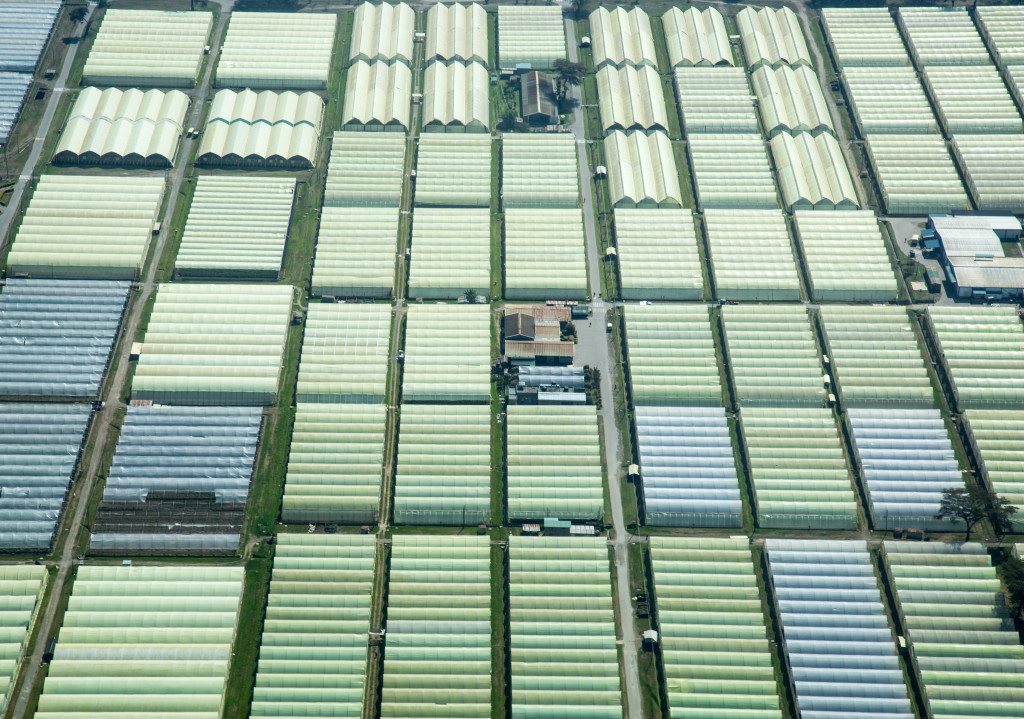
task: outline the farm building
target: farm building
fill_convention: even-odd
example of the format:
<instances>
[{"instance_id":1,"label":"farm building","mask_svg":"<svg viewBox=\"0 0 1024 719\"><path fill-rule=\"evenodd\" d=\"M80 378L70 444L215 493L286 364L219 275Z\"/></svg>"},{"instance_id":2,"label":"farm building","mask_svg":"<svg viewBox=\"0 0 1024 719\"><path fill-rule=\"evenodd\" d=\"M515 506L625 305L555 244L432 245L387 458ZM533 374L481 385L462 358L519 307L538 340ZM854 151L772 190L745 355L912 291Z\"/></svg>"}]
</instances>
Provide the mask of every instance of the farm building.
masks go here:
<instances>
[{"instance_id":1,"label":"farm building","mask_svg":"<svg viewBox=\"0 0 1024 719\"><path fill-rule=\"evenodd\" d=\"M844 70L841 77L844 84L854 119L861 134L867 136L878 134L890 135L899 134L937 134L939 129L927 96L913 68L901 67L852 67ZM894 107L900 108L899 112L893 112Z\"/></svg>"},{"instance_id":2,"label":"farm building","mask_svg":"<svg viewBox=\"0 0 1024 719\"><path fill-rule=\"evenodd\" d=\"M710 7L702 10L692 7L683 10L673 6L661 16L670 63L673 69L684 66L708 67L713 66L730 66L735 63L723 17L716 8Z\"/></svg>"},{"instance_id":3,"label":"farm building","mask_svg":"<svg viewBox=\"0 0 1024 719\"><path fill-rule=\"evenodd\" d=\"M953 212L970 209L970 203L942 137L938 135L870 134L866 138L867 154L881 192L886 211L889 215L913 215L920 216L936 212Z\"/></svg>"},{"instance_id":4,"label":"farm building","mask_svg":"<svg viewBox=\"0 0 1024 719\"><path fill-rule=\"evenodd\" d=\"M385 304L339 304L309 303L295 395L297 402L338 403L358 403L385 402L392 308Z\"/></svg>"},{"instance_id":5,"label":"farm building","mask_svg":"<svg viewBox=\"0 0 1024 719\"><path fill-rule=\"evenodd\" d=\"M814 136L808 133L791 134L779 133L769 141L784 203L789 210L856 210L859 206L856 190L839 143L832 135L825 133Z\"/></svg>"},{"instance_id":6,"label":"farm building","mask_svg":"<svg viewBox=\"0 0 1024 719\"><path fill-rule=\"evenodd\" d=\"M482 5L477 3L464 4L460 3L446 4L438 3L431 6L426 14L427 24L425 54L425 62L436 60L447 62L454 61L466 63L488 63L488 21L487 14Z\"/></svg>"},{"instance_id":7,"label":"farm building","mask_svg":"<svg viewBox=\"0 0 1024 719\"><path fill-rule=\"evenodd\" d=\"M938 117L949 135L986 134L1020 134L1024 128L1024 123L998 71L992 65L963 67L959 66L934 66L925 68L922 74L922 80L935 103Z\"/></svg>"},{"instance_id":8,"label":"farm building","mask_svg":"<svg viewBox=\"0 0 1024 719\"><path fill-rule=\"evenodd\" d=\"M634 7L628 10L622 7L616 7L610 10L605 7L599 7L589 15L589 30L592 44L591 49L594 68L600 68L607 65L615 67L630 66L650 66L657 69L657 55L649 16L641 7Z\"/></svg>"},{"instance_id":9,"label":"farm building","mask_svg":"<svg viewBox=\"0 0 1024 719\"><path fill-rule=\"evenodd\" d=\"M953 151L963 171L966 188L978 209L984 211L1002 211L1012 213L1024 212L1024 133L1002 134L954 134L952 138Z\"/></svg>"},{"instance_id":10,"label":"farm building","mask_svg":"<svg viewBox=\"0 0 1024 719\"><path fill-rule=\"evenodd\" d=\"M616 208L614 212L615 241L622 297L627 300L645 299L672 300L695 300L702 298L704 286L703 269L691 211L667 209L655 211L645 209Z\"/></svg>"},{"instance_id":11,"label":"farm building","mask_svg":"<svg viewBox=\"0 0 1024 719\"><path fill-rule=\"evenodd\" d=\"M491 192L491 162L492 142L489 134L475 133L466 137L452 136L440 134L426 134L420 138L417 161L415 202L416 206L470 207L489 207Z\"/></svg>"},{"instance_id":12,"label":"farm building","mask_svg":"<svg viewBox=\"0 0 1024 719\"><path fill-rule=\"evenodd\" d=\"M499 65L502 70L518 70L522 69L545 70L552 68L555 60L567 58L566 42L561 5L500 5L498 9Z\"/></svg>"},{"instance_id":13,"label":"farm building","mask_svg":"<svg viewBox=\"0 0 1024 719\"><path fill-rule=\"evenodd\" d=\"M666 133L658 131L648 133L637 131L627 133L615 129L604 138L603 143L609 174L608 184L614 206L639 207L681 207L683 203L671 141Z\"/></svg>"},{"instance_id":14,"label":"farm building","mask_svg":"<svg viewBox=\"0 0 1024 719\"><path fill-rule=\"evenodd\" d=\"M481 305L438 304L410 304L407 314L402 395L405 402L485 402L489 399L491 354L491 326L489 306Z\"/></svg>"},{"instance_id":15,"label":"farm building","mask_svg":"<svg viewBox=\"0 0 1024 719\"><path fill-rule=\"evenodd\" d=\"M692 165L697 201L701 209L774 209L779 206L775 182L764 142L759 133L708 134L691 134L687 138L687 145Z\"/></svg>"},{"instance_id":16,"label":"farm building","mask_svg":"<svg viewBox=\"0 0 1024 719\"><path fill-rule=\"evenodd\" d=\"M768 138L782 132L793 134L806 132L811 134L826 133L834 134L829 109L815 73L808 65L793 67L785 65L776 68L761 66L752 72L750 78L761 116Z\"/></svg>"},{"instance_id":17,"label":"farm building","mask_svg":"<svg viewBox=\"0 0 1024 719\"><path fill-rule=\"evenodd\" d=\"M1021 512L1024 508L1024 410L993 410L969 409L964 414L967 421L964 426L974 455L978 461L982 476L992 492L1018 508L1018 512L1010 518L1016 531L1019 532L1024 522Z\"/></svg>"},{"instance_id":18,"label":"farm building","mask_svg":"<svg viewBox=\"0 0 1024 719\"><path fill-rule=\"evenodd\" d=\"M294 289L289 285L162 283L159 287L136 367L132 388L132 399L145 399L163 403L205 405L265 405L275 402L289 324Z\"/></svg>"},{"instance_id":19,"label":"farm building","mask_svg":"<svg viewBox=\"0 0 1024 719\"><path fill-rule=\"evenodd\" d=\"M932 6L928 7L899 7L897 17L911 55L922 69L943 65L956 66L985 66L991 62L988 52L966 8Z\"/></svg>"},{"instance_id":20,"label":"farm building","mask_svg":"<svg viewBox=\"0 0 1024 719\"><path fill-rule=\"evenodd\" d=\"M322 90L327 88L338 15L331 13L282 13L233 11L227 33L224 39L216 72L216 87L289 90ZM301 53L294 52L297 47L303 48Z\"/></svg>"},{"instance_id":21,"label":"farm building","mask_svg":"<svg viewBox=\"0 0 1024 719\"><path fill-rule=\"evenodd\" d=\"M288 91L279 93L269 91L257 92L247 89L240 92L221 90L215 96L211 106L196 163L206 165L293 169L309 169L315 163L324 110L324 101L312 91L300 94Z\"/></svg>"},{"instance_id":22,"label":"farm building","mask_svg":"<svg viewBox=\"0 0 1024 719\"><path fill-rule=\"evenodd\" d=\"M381 207L396 208L401 205L406 149L405 135L352 132L334 132L332 138L327 180L324 192L324 208L333 207Z\"/></svg>"},{"instance_id":23,"label":"farm building","mask_svg":"<svg viewBox=\"0 0 1024 719\"><path fill-rule=\"evenodd\" d=\"M469 132L487 132L489 125L489 73L485 66L478 62L466 64L456 61L448 63L435 61L427 65L424 75L423 104L422 122L424 131Z\"/></svg>"},{"instance_id":24,"label":"farm building","mask_svg":"<svg viewBox=\"0 0 1024 719\"><path fill-rule=\"evenodd\" d=\"M787 7L778 8L764 7L757 8L745 7L735 16L748 68L753 70L760 66L778 67L782 65L798 66L803 65L814 65L800 27L800 22L795 12Z\"/></svg>"},{"instance_id":25,"label":"farm building","mask_svg":"<svg viewBox=\"0 0 1024 719\"><path fill-rule=\"evenodd\" d=\"M65 175L46 174L41 177L23 216L7 261L7 273L40 277L59 277L77 279L137 279L141 274L165 189L165 179L159 176Z\"/></svg>"},{"instance_id":26,"label":"farm building","mask_svg":"<svg viewBox=\"0 0 1024 719\"><path fill-rule=\"evenodd\" d=\"M501 174L501 195L503 208L546 208L550 207L575 208L580 205L580 186L575 138L570 133L545 134L523 133L504 133L502 137Z\"/></svg>"},{"instance_id":27,"label":"farm building","mask_svg":"<svg viewBox=\"0 0 1024 719\"><path fill-rule=\"evenodd\" d=\"M702 68L680 67L675 70L675 89L684 131L689 135L708 133L727 133L760 134L760 125L745 71L741 68Z\"/></svg>"},{"instance_id":28,"label":"farm building","mask_svg":"<svg viewBox=\"0 0 1024 719\"><path fill-rule=\"evenodd\" d=\"M413 58L413 48L416 19L414 10L406 3L395 4L363 2L355 7L349 58L350 62L363 61L370 63L381 61L388 63L397 62L411 65Z\"/></svg>"},{"instance_id":29,"label":"farm building","mask_svg":"<svg viewBox=\"0 0 1024 719\"><path fill-rule=\"evenodd\" d=\"M808 272L811 295L815 301L894 301L898 294L898 286L879 225L872 211L840 211L826 214L800 209L794 215L796 234L802 248Z\"/></svg>"},{"instance_id":30,"label":"farm building","mask_svg":"<svg viewBox=\"0 0 1024 719\"><path fill-rule=\"evenodd\" d=\"M800 297L800 280L785 217L780 210L739 210L709 209L703 214L717 296L727 300L782 301L798 301Z\"/></svg>"},{"instance_id":31,"label":"farm building","mask_svg":"<svg viewBox=\"0 0 1024 719\"><path fill-rule=\"evenodd\" d=\"M155 90L143 91L135 89L125 90L88 87L79 92L55 151L54 162L64 164L93 164L135 166L160 169L173 166L189 103L189 97L176 89L166 92Z\"/></svg>"},{"instance_id":32,"label":"farm building","mask_svg":"<svg viewBox=\"0 0 1024 719\"><path fill-rule=\"evenodd\" d=\"M0 565L0 599L5 610L0 617L0 653L3 657L0 668L0 711L6 711L12 697L8 693L13 689L20 670L24 652L28 647L35 620L44 596L48 577L46 567L37 565Z\"/></svg>"},{"instance_id":33,"label":"farm building","mask_svg":"<svg viewBox=\"0 0 1024 719\"><path fill-rule=\"evenodd\" d=\"M516 208L506 210L504 227L505 245L505 296L510 299L586 299L588 290L583 214L579 209L557 208L542 208L538 209Z\"/></svg>"},{"instance_id":34,"label":"farm building","mask_svg":"<svg viewBox=\"0 0 1024 719\"><path fill-rule=\"evenodd\" d=\"M63 0L6 0L0 7L0 71L33 74L48 41L61 8Z\"/></svg>"},{"instance_id":35,"label":"farm building","mask_svg":"<svg viewBox=\"0 0 1024 719\"><path fill-rule=\"evenodd\" d=\"M479 297L489 297L491 281L491 212L484 207L461 208L445 208L423 207L415 211L413 219L408 296L431 299L456 299L471 290Z\"/></svg>"},{"instance_id":36,"label":"farm building","mask_svg":"<svg viewBox=\"0 0 1024 719\"><path fill-rule=\"evenodd\" d=\"M33 76L26 73L16 73L0 72L0 147L6 145L21 112L22 105L33 82Z\"/></svg>"},{"instance_id":37,"label":"farm building","mask_svg":"<svg viewBox=\"0 0 1024 719\"><path fill-rule=\"evenodd\" d=\"M657 130L668 131L668 116L661 88L661 80L656 67L646 65L637 67L630 65L619 67L604 65L596 73L600 115L603 129L607 132L611 130L639 130L646 131Z\"/></svg>"},{"instance_id":38,"label":"farm building","mask_svg":"<svg viewBox=\"0 0 1024 719\"><path fill-rule=\"evenodd\" d=\"M826 7L821 10L827 38L837 65L844 74L853 68L910 67L911 63L899 32L888 9L881 7Z\"/></svg>"},{"instance_id":39,"label":"farm building","mask_svg":"<svg viewBox=\"0 0 1024 719\"><path fill-rule=\"evenodd\" d=\"M1003 67L1018 65L1024 65L1024 9L1020 6L986 6L975 7L975 19L982 35L986 41L998 66Z\"/></svg>"},{"instance_id":40,"label":"farm building","mask_svg":"<svg viewBox=\"0 0 1024 719\"><path fill-rule=\"evenodd\" d=\"M542 127L550 125L558 125L561 119L556 92L555 83L551 76L543 74L538 71L528 71L519 75L520 93L520 111L524 122L536 127Z\"/></svg>"},{"instance_id":41,"label":"farm building","mask_svg":"<svg viewBox=\"0 0 1024 719\"><path fill-rule=\"evenodd\" d=\"M359 60L351 64L347 73L342 119L343 128L347 130L393 131L402 132L407 130L411 121L412 70L403 63L368 62Z\"/></svg>"},{"instance_id":42,"label":"farm building","mask_svg":"<svg viewBox=\"0 0 1024 719\"><path fill-rule=\"evenodd\" d=\"M82 74L83 84L104 85L154 87L192 87L196 85L213 25L213 13L110 8L105 11Z\"/></svg>"}]
</instances>

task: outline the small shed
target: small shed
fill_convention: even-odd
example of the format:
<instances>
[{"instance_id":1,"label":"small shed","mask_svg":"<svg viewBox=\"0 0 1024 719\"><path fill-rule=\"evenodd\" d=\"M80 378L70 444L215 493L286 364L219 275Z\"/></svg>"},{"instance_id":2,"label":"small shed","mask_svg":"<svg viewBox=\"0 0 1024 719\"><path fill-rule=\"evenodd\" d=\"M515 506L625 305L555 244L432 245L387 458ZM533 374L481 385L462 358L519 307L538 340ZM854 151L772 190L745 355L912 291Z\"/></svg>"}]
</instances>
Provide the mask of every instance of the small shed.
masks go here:
<instances>
[{"instance_id":1,"label":"small shed","mask_svg":"<svg viewBox=\"0 0 1024 719\"><path fill-rule=\"evenodd\" d=\"M530 71L521 75L520 86L523 121L535 125L558 124L559 118L554 83L551 78L536 71Z\"/></svg>"},{"instance_id":2,"label":"small shed","mask_svg":"<svg viewBox=\"0 0 1024 719\"><path fill-rule=\"evenodd\" d=\"M516 340L531 341L536 338L536 324L533 316L525 313L512 313L505 316L504 321L504 332L506 340Z\"/></svg>"}]
</instances>

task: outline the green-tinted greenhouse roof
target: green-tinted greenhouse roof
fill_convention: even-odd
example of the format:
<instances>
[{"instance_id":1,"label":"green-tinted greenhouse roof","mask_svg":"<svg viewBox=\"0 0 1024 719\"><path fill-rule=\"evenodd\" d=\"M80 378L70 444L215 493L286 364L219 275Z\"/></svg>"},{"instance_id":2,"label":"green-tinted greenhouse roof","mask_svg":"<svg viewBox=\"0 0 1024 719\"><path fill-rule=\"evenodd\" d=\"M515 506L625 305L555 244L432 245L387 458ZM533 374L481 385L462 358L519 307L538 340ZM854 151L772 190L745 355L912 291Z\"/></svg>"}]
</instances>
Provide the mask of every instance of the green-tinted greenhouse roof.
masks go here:
<instances>
[{"instance_id":1,"label":"green-tinted greenhouse roof","mask_svg":"<svg viewBox=\"0 0 1024 719\"><path fill-rule=\"evenodd\" d=\"M794 214L796 233L802 248L808 271L812 298L817 301L870 301L881 302L894 301L898 295L898 287L880 227L872 211L838 211L825 213L801 209Z\"/></svg>"},{"instance_id":2,"label":"green-tinted greenhouse roof","mask_svg":"<svg viewBox=\"0 0 1024 719\"><path fill-rule=\"evenodd\" d=\"M322 210L316 247L311 292L315 296L388 298L392 294L399 229L400 211L398 207L325 206Z\"/></svg>"},{"instance_id":3,"label":"green-tinted greenhouse roof","mask_svg":"<svg viewBox=\"0 0 1024 719\"><path fill-rule=\"evenodd\" d=\"M971 206L943 138L937 134L918 135L896 134L868 134L865 147L888 214L922 216L931 213L951 212L969 210Z\"/></svg>"},{"instance_id":4,"label":"green-tinted greenhouse roof","mask_svg":"<svg viewBox=\"0 0 1024 719\"><path fill-rule=\"evenodd\" d=\"M406 138L404 133L337 132L333 134L324 198L324 207L337 207L350 206L399 207L401 203L406 149Z\"/></svg>"},{"instance_id":5,"label":"green-tinted greenhouse roof","mask_svg":"<svg viewBox=\"0 0 1024 719\"><path fill-rule=\"evenodd\" d=\"M47 573L45 566L33 564L23 565L0 565L0 712L4 712L11 697L7 695L13 687L19 672L24 651L46 583Z\"/></svg>"},{"instance_id":6,"label":"green-tinted greenhouse roof","mask_svg":"<svg viewBox=\"0 0 1024 719\"><path fill-rule=\"evenodd\" d=\"M456 299L472 289L479 297L487 297L490 292L491 252L491 214L485 207L459 208L444 208L422 207L415 211L413 218L409 280L409 296L415 298L440 299Z\"/></svg>"},{"instance_id":7,"label":"green-tinted greenhouse roof","mask_svg":"<svg viewBox=\"0 0 1024 719\"><path fill-rule=\"evenodd\" d=\"M742 68L720 67L680 67L675 70L675 90L684 129L687 135L710 133L760 133L759 120L746 74Z\"/></svg>"},{"instance_id":8,"label":"green-tinted greenhouse roof","mask_svg":"<svg viewBox=\"0 0 1024 719\"><path fill-rule=\"evenodd\" d=\"M575 208L580 205L578 168L575 137L570 133L539 134L531 133L504 133L502 137L502 201L504 208L549 207Z\"/></svg>"},{"instance_id":9,"label":"green-tinted greenhouse roof","mask_svg":"<svg viewBox=\"0 0 1024 719\"><path fill-rule=\"evenodd\" d=\"M502 69L513 69L523 64L535 70L552 69L556 60L567 58L565 33L561 6L554 5L538 5L530 6L499 5L498 10L498 24L499 42L498 46L499 64Z\"/></svg>"},{"instance_id":10,"label":"green-tinted greenhouse roof","mask_svg":"<svg viewBox=\"0 0 1024 719\"><path fill-rule=\"evenodd\" d=\"M588 287L583 217L583 211L578 209L510 209L505 212L505 295L510 299L547 299L582 300L588 297Z\"/></svg>"},{"instance_id":11,"label":"green-tinted greenhouse roof","mask_svg":"<svg viewBox=\"0 0 1024 719\"><path fill-rule=\"evenodd\" d=\"M709 209L703 213L717 295L722 299L735 300L784 301L800 299L800 281L785 216L780 210L739 210Z\"/></svg>"},{"instance_id":12,"label":"green-tinted greenhouse roof","mask_svg":"<svg viewBox=\"0 0 1024 719\"><path fill-rule=\"evenodd\" d=\"M715 134L689 134L687 145L692 165L698 204L703 209L715 208L730 209L746 208L763 209L773 209L779 207L775 182L764 142L760 134L750 133L719 133Z\"/></svg>"},{"instance_id":13,"label":"green-tinted greenhouse roof","mask_svg":"<svg viewBox=\"0 0 1024 719\"><path fill-rule=\"evenodd\" d=\"M873 68L895 66L910 67L911 63L898 30L888 9L884 7L825 7L822 11L826 34L839 67L844 73L852 68L867 67Z\"/></svg>"},{"instance_id":14,"label":"green-tinted greenhouse roof","mask_svg":"<svg viewBox=\"0 0 1024 719\"><path fill-rule=\"evenodd\" d=\"M841 76L855 121L862 135L877 134L937 134L939 129L928 98L913 67L857 67L845 69ZM898 106L898 113L892 110Z\"/></svg>"},{"instance_id":15,"label":"green-tinted greenhouse roof","mask_svg":"<svg viewBox=\"0 0 1024 719\"><path fill-rule=\"evenodd\" d=\"M704 285L701 259L692 216L689 210L615 208L614 213L614 224L619 271L623 299L642 299L696 300L702 297Z\"/></svg>"},{"instance_id":16,"label":"green-tinted greenhouse roof","mask_svg":"<svg viewBox=\"0 0 1024 719\"><path fill-rule=\"evenodd\" d=\"M1024 529L1024 410L983 410L969 409L965 413L968 436L984 477L992 491L1018 508L1018 512L1011 517L1017 533Z\"/></svg>"},{"instance_id":17,"label":"green-tinted greenhouse roof","mask_svg":"<svg viewBox=\"0 0 1024 719\"><path fill-rule=\"evenodd\" d=\"M402 392L404 402L487 402L490 390L491 343L491 326L490 307L480 304L438 304L414 304L409 307L406 318L405 355Z\"/></svg>"},{"instance_id":18,"label":"green-tinted greenhouse roof","mask_svg":"<svg viewBox=\"0 0 1024 719\"><path fill-rule=\"evenodd\" d=\"M489 207L491 198L491 138L489 134L471 133L426 133L420 137L416 171L415 192L415 206L474 207Z\"/></svg>"},{"instance_id":19,"label":"green-tinted greenhouse roof","mask_svg":"<svg viewBox=\"0 0 1024 719\"><path fill-rule=\"evenodd\" d=\"M384 402L387 375L391 316L391 307L387 304L336 304L310 303L307 317L295 398L300 402Z\"/></svg>"}]
</instances>

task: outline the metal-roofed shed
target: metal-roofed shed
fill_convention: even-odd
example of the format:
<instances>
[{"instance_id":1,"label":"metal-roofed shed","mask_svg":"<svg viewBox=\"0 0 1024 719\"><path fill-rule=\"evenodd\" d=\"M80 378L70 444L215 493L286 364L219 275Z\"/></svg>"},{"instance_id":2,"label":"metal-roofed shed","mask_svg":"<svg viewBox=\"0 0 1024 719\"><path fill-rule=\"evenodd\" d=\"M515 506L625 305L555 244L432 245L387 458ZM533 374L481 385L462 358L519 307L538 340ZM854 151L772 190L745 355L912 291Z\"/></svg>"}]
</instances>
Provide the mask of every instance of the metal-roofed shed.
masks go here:
<instances>
[{"instance_id":1,"label":"metal-roofed shed","mask_svg":"<svg viewBox=\"0 0 1024 719\"><path fill-rule=\"evenodd\" d=\"M427 22L425 58L428 62L432 60L488 63L488 17L483 5L475 2L446 4L440 2L430 7L426 14Z\"/></svg>"},{"instance_id":2,"label":"metal-roofed shed","mask_svg":"<svg viewBox=\"0 0 1024 719\"><path fill-rule=\"evenodd\" d=\"M407 311L402 396L404 402L486 402L490 395L491 339L491 318L489 305L436 303L437 304L411 304Z\"/></svg>"},{"instance_id":3,"label":"metal-roofed shed","mask_svg":"<svg viewBox=\"0 0 1024 719\"><path fill-rule=\"evenodd\" d=\"M235 12L231 13L228 30L223 42L216 72L216 87L261 89L322 90L327 88L338 17L335 13Z\"/></svg>"},{"instance_id":4,"label":"metal-roofed shed","mask_svg":"<svg viewBox=\"0 0 1024 719\"><path fill-rule=\"evenodd\" d=\"M428 133L420 136L415 185L415 206L470 207L489 207L491 196L491 162L492 142L489 134L473 133L463 137L438 133Z\"/></svg>"},{"instance_id":5,"label":"metal-roofed shed","mask_svg":"<svg viewBox=\"0 0 1024 719\"><path fill-rule=\"evenodd\" d=\"M580 204L580 185L575 137L570 133L541 134L537 133L504 133L501 142L502 153L501 200L504 208L577 208Z\"/></svg>"},{"instance_id":6,"label":"metal-roofed shed","mask_svg":"<svg viewBox=\"0 0 1024 719\"><path fill-rule=\"evenodd\" d=\"M415 211L413 219L408 293L410 297L432 299L457 299L471 290L479 297L489 297L491 281L491 217L489 209L484 207L458 208L421 207Z\"/></svg>"},{"instance_id":7,"label":"metal-roofed shed","mask_svg":"<svg viewBox=\"0 0 1024 719\"><path fill-rule=\"evenodd\" d=\"M881 229L872 211L842 211L823 213L800 209L794 215L796 232L806 262L812 298L817 301L866 301L883 302L894 301L898 295L898 287Z\"/></svg>"},{"instance_id":8,"label":"metal-roofed shed","mask_svg":"<svg viewBox=\"0 0 1024 719\"><path fill-rule=\"evenodd\" d=\"M513 70L523 68L537 70L552 69L555 60L567 58L566 42L562 7L558 5L498 5L498 44L499 64L502 69Z\"/></svg>"},{"instance_id":9,"label":"metal-roofed shed","mask_svg":"<svg viewBox=\"0 0 1024 719\"><path fill-rule=\"evenodd\" d=\"M701 133L729 133L760 134L760 126L754 100L745 72L742 68L723 67L719 68L689 67L677 67L675 71L675 90L684 132L689 136Z\"/></svg>"},{"instance_id":10,"label":"metal-roofed shed","mask_svg":"<svg viewBox=\"0 0 1024 719\"><path fill-rule=\"evenodd\" d=\"M796 12L787 7L778 8L766 7L745 7L735 16L748 68L752 70L762 65L773 67L784 65L796 66L813 64Z\"/></svg>"},{"instance_id":11,"label":"metal-roofed shed","mask_svg":"<svg viewBox=\"0 0 1024 719\"><path fill-rule=\"evenodd\" d=\"M692 214L689 210L660 209L656 210L624 208L614 209L615 244L623 299L696 300L702 297L704 288L703 271Z\"/></svg>"},{"instance_id":12,"label":"metal-roofed shed","mask_svg":"<svg viewBox=\"0 0 1024 719\"><path fill-rule=\"evenodd\" d=\"M358 60L350 64L347 74L342 114L342 127L346 130L358 130L404 132L409 129L411 118L411 105L413 81L412 72L408 65L400 62L389 63L381 61L370 62Z\"/></svg>"},{"instance_id":13,"label":"metal-roofed shed","mask_svg":"<svg viewBox=\"0 0 1024 719\"><path fill-rule=\"evenodd\" d=\"M589 30L592 44L591 49L594 67L598 69L608 64L615 67L630 66L637 67L646 65L657 69L657 56L649 17L643 9L637 6L627 10L624 6L611 9L599 7L589 14Z\"/></svg>"},{"instance_id":14,"label":"metal-roofed shed","mask_svg":"<svg viewBox=\"0 0 1024 719\"><path fill-rule=\"evenodd\" d=\"M687 138L687 147L691 161L698 204L702 210L713 209L776 209L778 205L776 186L765 145L760 133L691 134Z\"/></svg>"},{"instance_id":15,"label":"metal-roofed shed","mask_svg":"<svg viewBox=\"0 0 1024 719\"><path fill-rule=\"evenodd\" d=\"M510 299L550 299L580 300L588 298L588 284L583 212L574 208L514 208L506 210L504 224L505 246L505 296Z\"/></svg>"},{"instance_id":16,"label":"metal-roofed shed","mask_svg":"<svg viewBox=\"0 0 1024 719\"><path fill-rule=\"evenodd\" d=\"M703 214L717 296L721 299L753 301L799 301L801 294L799 274L784 214L779 210L737 210L709 209Z\"/></svg>"},{"instance_id":17,"label":"metal-roofed shed","mask_svg":"<svg viewBox=\"0 0 1024 719\"><path fill-rule=\"evenodd\" d=\"M353 17L353 24L349 58L350 62L361 60L368 62L384 61L389 63L400 62L411 65L413 58L413 49L416 20L415 11L407 4L403 2L393 4L386 2L375 3L363 2L356 6Z\"/></svg>"},{"instance_id":18,"label":"metal-roofed shed","mask_svg":"<svg viewBox=\"0 0 1024 719\"><path fill-rule=\"evenodd\" d=\"M923 216L930 213L951 212L972 209L943 138L936 134L867 134L866 147L870 163L881 191L886 213L893 215Z\"/></svg>"},{"instance_id":19,"label":"metal-roofed shed","mask_svg":"<svg viewBox=\"0 0 1024 719\"><path fill-rule=\"evenodd\" d=\"M729 38L722 15L715 7L701 9L690 7L684 10L673 6L661 16L661 21L664 29L670 64L674 69L683 66L729 66L734 64L733 53L730 46Z\"/></svg>"},{"instance_id":20,"label":"metal-roofed shed","mask_svg":"<svg viewBox=\"0 0 1024 719\"><path fill-rule=\"evenodd\" d=\"M384 402L388 367L390 329L392 310L388 304L309 303L295 395L297 402L350 403Z\"/></svg>"},{"instance_id":21,"label":"metal-roofed shed","mask_svg":"<svg viewBox=\"0 0 1024 719\"><path fill-rule=\"evenodd\" d=\"M911 64L898 29L888 9L884 7L826 7L821 10L826 36L840 70L845 73L852 68L909 67Z\"/></svg>"}]
</instances>

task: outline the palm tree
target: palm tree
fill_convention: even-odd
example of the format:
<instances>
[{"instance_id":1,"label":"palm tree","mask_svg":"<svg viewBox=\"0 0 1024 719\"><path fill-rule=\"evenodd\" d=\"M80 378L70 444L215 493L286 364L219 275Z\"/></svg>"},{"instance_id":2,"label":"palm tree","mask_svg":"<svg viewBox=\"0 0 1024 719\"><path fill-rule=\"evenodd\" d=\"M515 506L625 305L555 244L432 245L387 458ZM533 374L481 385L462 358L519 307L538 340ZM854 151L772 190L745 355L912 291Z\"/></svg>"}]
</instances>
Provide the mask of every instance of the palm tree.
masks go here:
<instances>
[{"instance_id":1,"label":"palm tree","mask_svg":"<svg viewBox=\"0 0 1024 719\"><path fill-rule=\"evenodd\" d=\"M556 96L556 100L560 111L561 110L567 97L569 88L579 86L582 82L585 75L585 69L582 64L563 59L559 59L554 62L553 68L555 72Z\"/></svg>"}]
</instances>

